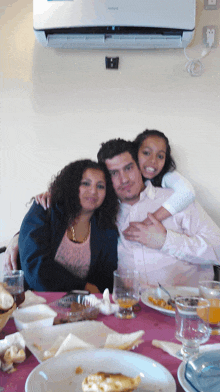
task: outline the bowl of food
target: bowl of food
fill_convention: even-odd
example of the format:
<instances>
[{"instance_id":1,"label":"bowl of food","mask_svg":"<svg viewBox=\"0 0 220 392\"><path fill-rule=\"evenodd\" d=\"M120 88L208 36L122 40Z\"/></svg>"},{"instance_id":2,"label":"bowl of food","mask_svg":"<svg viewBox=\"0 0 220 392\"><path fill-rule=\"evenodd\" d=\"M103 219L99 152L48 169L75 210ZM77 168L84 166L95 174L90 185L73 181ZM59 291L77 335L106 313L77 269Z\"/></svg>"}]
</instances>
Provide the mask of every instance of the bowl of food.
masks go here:
<instances>
[{"instance_id":1,"label":"bowl of food","mask_svg":"<svg viewBox=\"0 0 220 392\"><path fill-rule=\"evenodd\" d=\"M16 305L13 298L11 294L7 291L2 283L0 283L0 333L8 321L10 317L16 308Z\"/></svg>"},{"instance_id":2,"label":"bowl of food","mask_svg":"<svg viewBox=\"0 0 220 392\"><path fill-rule=\"evenodd\" d=\"M20 330L30 328L38 328L52 326L54 321L54 319L57 315L57 313L47 305L43 304L37 304L39 305L35 305L29 306L25 308L16 309L14 313L14 320L17 330Z\"/></svg>"},{"instance_id":3,"label":"bowl of food","mask_svg":"<svg viewBox=\"0 0 220 392\"><path fill-rule=\"evenodd\" d=\"M54 321L54 324L59 324L84 320L89 320L96 319L98 315L99 311L98 307L90 303L89 297L82 294L75 294L71 293L66 295L60 299L49 304L52 309L58 314Z\"/></svg>"}]
</instances>

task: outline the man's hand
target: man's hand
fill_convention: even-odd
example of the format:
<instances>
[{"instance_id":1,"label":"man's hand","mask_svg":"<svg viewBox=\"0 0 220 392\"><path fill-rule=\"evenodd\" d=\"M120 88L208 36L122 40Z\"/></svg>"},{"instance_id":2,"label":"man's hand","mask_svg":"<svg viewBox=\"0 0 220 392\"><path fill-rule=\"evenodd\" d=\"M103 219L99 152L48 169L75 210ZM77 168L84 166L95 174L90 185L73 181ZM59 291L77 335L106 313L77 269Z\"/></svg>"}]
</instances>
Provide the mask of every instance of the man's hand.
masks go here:
<instances>
[{"instance_id":1,"label":"man's hand","mask_svg":"<svg viewBox=\"0 0 220 392\"><path fill-rule=\"evenodd\" d=\"M50 207L51 201L51 194L48 192L44 192L46 193L37 194L39 195L35 196L35 200L37 204L39 204L46 210Z\"/></svg>"},{"instance_id":2,"label":"man's hand","mask_svg":"<svg viewBox=\"0 0 220 392\"><path fill-rule=\"evenodd\" d=\"M18 240L19 236L17 233L11 240L8 245L6 250L4 254L3 265L3 270L6 272L12 270L16 270L17 268L18 247Z\"/></svg>"},{"instance_id":3,"label":"man's hand","mask_svg":"<svg viewBox=\"0 0 220 392\"><path fill-rule=\"evenodd\" d=\"M154 249L161 249L166 239L166 232L167 234L166 228L153 216L154 215L149 213L148 216L152 224L147 226L143 223L137 222L131 222L129 226L123 233L124 236L126 240L132 241L136 241L146 246L147 247Z\"/></svg>"}]
</instances>

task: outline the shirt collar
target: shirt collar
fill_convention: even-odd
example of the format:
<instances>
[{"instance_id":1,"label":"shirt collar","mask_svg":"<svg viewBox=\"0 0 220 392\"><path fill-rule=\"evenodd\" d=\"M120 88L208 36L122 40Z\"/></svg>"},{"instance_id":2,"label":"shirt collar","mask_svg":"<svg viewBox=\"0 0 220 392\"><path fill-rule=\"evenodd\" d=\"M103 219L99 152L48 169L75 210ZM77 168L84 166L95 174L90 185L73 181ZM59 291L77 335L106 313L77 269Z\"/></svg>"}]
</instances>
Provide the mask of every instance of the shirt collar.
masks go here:
<instances>
[{"instance_id":1,"label":"shirt collar","mask_svg":"<svg viewBox=\"0 0 220 392\"><path fill-rule=\"evenodd\" d=\"M140 200L143 200L145 198L150 198L148 199L154 200L156 196L156 190L154 186L152 184L150 180L147 180L145 183L145 188L140 194ZM130 204L126 203L124 203L120 202L120 208L127 209L128 207L128 209L132 207ZM133 205L135 206L138 202Z\"/></svg>"},{"instance_id":2,"label":"shirt collar","mask_svg":"<svg viewBox=\"0 0 220 392\"><path fill-rule=\"evenodd\" d=\"M154 186L152 184L150 180L147 180L145 183L145 188L140 194L140 200L141 200L146 197L152 200L154 200L156 196L156 190Z\"/></svg>"}]
</instances>

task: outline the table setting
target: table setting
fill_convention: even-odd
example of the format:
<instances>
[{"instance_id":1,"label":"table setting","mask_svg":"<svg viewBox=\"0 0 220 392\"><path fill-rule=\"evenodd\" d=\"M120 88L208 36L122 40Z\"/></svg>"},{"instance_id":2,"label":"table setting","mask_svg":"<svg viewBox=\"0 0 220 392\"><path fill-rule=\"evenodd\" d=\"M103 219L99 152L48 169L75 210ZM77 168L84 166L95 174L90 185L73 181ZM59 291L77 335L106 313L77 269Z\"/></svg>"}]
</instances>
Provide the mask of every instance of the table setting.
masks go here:
<instances>
[{"instance_id":1,"label":"table setting","mask_svg":"<svg viewBox=\"0 0 220 392\"><path fill-rule=\"evenodd\" d=\"M217 302L209 301L201 287L196 288L178 287L164 287L175 300L175 309L168 312L163 303L152 304L148 297L153 297L157 301L163 300L167 304L169 296L159 287L150 288L137 297L136 285L132 283L134 289L128 288L133 278L129 275L125 285L127 294L120 289L120 284L115 285L111 296L107 288L103 294L87 294L40 292L25 291L25 300L11 314L0 332L0 358L3 359L5 353L12 346L16 347L15 351L11 350L10 355L18 355L18 360L14 362L11 371L1 370L0 392L11 392L17 390L26 392L72 390L82 391L82 384L89 374L110 373L121 373L133 381L139 376L139 384L133 390L149 392L217 392L220 379L220 339L217 333L220 328L220 320L214 319L213 307ZM74 306L74 310L82 315L80 320L71 319L73 309L68 302L74 298L79 300L78 305L97 309L94 318L88 318L84 308L80 310ZM135 304L139 303L139 308L133 308L131 314L128 300L129 296L135 298ZM218 293L218 281L213 283L210 290L215 300ZM25 356L19 358L18 351L23 349ZM191 332L196 329L197 336ZM127 308L130 312L123 312Z\"/></svg>"}]
</instances>

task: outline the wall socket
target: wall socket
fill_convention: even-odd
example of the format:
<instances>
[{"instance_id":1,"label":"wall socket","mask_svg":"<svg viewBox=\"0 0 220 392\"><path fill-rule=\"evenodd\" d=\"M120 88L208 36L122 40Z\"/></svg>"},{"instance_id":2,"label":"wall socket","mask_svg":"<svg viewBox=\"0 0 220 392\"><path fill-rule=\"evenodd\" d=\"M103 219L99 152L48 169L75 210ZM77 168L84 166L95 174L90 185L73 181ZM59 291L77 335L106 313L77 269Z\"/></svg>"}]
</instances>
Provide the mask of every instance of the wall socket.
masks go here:
<instances>
[{"instance_id":1,"label":"wall socket","mask_svg":"<svg viewBox=\"0 0 220 392\"><path fill-rule=\"evenodd\" d=\"M203 42L207 48L217 47L218 45L217 34L218 36L218 27L216 26L204 26L203 29Z\"/></svg>"},{"instance_id":2,"label":"wall socket","mask_svg":"<svg viewBox=\"0 0 220 392\"><path fill-rule=\"evenodd\" d=\"M204 0L204 9L209 10L214 10L218 9L218 4L219 0Z\"/></svg>"}]
</instances>

